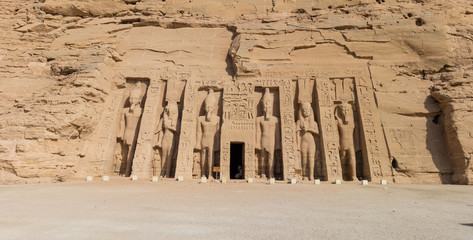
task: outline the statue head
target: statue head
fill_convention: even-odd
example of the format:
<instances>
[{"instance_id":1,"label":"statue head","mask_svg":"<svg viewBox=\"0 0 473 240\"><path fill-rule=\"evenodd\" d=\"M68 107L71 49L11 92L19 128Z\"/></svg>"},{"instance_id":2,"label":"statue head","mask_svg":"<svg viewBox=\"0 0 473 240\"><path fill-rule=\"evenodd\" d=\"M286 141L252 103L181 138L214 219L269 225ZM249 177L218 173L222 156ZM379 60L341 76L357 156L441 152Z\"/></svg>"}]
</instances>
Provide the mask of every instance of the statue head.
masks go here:
<instances>
[{"instance_id":1,"label":"statue head","mask_svg":"<svg viewBox=\"0 0 473 240\"><path fill-rule=\"evenodd\" d=\"M352 122L350 120L350 118L354 117L352 115L352 110L353 112L352 106L348 103L344 102L337 106L338 110L338 114L341 119L343 123L344 124L348 124L348 122Z\"/></svg>"},{"instance_id":2,"label":"statue head","mask_svg":"<svg viewBox=\"0 0 473 240\"><path fill-rule=\"evenodd\" d=\"M214 109L215 101L216 101L214 96L213 95L213 91L211 88L208 92L207 98L206 96L204 103L205 105L205 112L210 115L213 113Z\"/></svg>"},{"instance_id":3,"label":"statue head","mask_svg":"<svg viewBox=\"0 0 473 240\"><path fill-rule=\"evenodd\" d=\"M174 116L178 113L178 109L177 104L175 101L169 100L167 103L167 104L164 110L169 117Z\"/></svg>"},{"instance_id":4,"label":"statue head","mask_svg":"<svg viewBox=\"0 0 473 240\"><path fill-rule=\"evenodd\" d=\"M268 115L272 115L273 111L272 112L273 102L273 97L270 93L270 92L269 88L265 88L265 92L262 100L263 102L263 112L267 114Z\"/></svg>"},{"instance_id":5,"label":"statue head","mask_svg":"<svg viewBox=\"0 0 473 240\"><path fill-rule=\"evenodd\" d=\"M138 104L140 104L141 100L141 88L137 87L136 87L132 89L129 96L129 101L131 106Z\"/></svg>"},{"instance_id":6,"label":"statue head","mask_svg":"<svg viewBox=\"0 0 473 240\"><path fill-rule=\"evenodd\" d=\"M343 102L340 106L340 108L342 112L342 114L346 117L348 116L351 110L351 105L345 102Z\"/></svg>"},{"instance_id":7,"label":"statue head","mask_svg":"<svg viewBox=\"0 0 473 240\"><path fill-rule=\"evenodd\" d=\"M312 108L310 103L308 102L302 102L301 105L301 113L303 117L309 117L312 113Z\"/></svg>"}]
</instances>

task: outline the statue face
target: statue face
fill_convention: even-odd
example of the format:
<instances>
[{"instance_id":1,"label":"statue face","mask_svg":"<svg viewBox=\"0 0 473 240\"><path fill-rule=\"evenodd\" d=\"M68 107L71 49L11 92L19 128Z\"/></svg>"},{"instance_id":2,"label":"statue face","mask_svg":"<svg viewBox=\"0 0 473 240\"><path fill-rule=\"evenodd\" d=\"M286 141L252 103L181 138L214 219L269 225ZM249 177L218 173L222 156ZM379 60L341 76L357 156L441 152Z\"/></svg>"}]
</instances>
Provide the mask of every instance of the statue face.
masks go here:
<instances>
[{"instance_id":1,"label":"statue face","mask_svg":"<svg viewBox=\"0 0 473 240\"><path fill-rule=\"evenodd\" d=\"M166 114L169 116L174 116L177 112L177 106L175 104L169 103L168 104L165 109Z\"/></svg>"},{"instance_id":2,"label":"statue face","mask_svg":"<svg viewBox=\"0 0 473 240\"><path fill-rule=\"evenodd\" d=\"M136 94L131 94L129 98L130 105L134 105L139 103L139 96L134 95Z\"/></svg>"},{"instance_id":3,"label":"statue face","mask_svg":"<svg viewBox=\"0 0 473 240\"><path fill-rule=\"evenodd\" d=\"M206 104L205 109L206 113L211 114L213 113L214 107L212 105Z\"/></svg>"},{"instance_id":4,"label":"statue face","mask_svg":"<svg viewBox=\"0 0 473 240\"><path fill-rule=\"evenodd\" d=\"M311 113L311 108L310 104L302 104L302 116L305 117L309 117Z\"/></svg>"},{"instance_id":5,"label":"statue face","mask_svg":"<svg viewBox=\"0 0 473 240\"><path fill-rule=\"evenodd\" d=\"M349 105L345 104L343 104L342 103L341 108L342 113L346 118L348 113L349 115L350 108L349 110Z\"/></svg>"}]
</instances>

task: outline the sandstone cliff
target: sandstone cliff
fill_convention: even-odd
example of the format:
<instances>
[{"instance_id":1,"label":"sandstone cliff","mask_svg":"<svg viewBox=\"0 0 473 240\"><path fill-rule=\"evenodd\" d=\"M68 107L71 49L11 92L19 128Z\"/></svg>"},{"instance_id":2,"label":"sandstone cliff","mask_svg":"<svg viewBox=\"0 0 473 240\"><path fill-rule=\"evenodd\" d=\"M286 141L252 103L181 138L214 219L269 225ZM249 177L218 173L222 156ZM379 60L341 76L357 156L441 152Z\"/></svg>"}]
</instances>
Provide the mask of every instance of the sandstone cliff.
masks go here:
<instances>
[{"instance_id":1,"label":"sandstone cliff","mask_svg":"<svg viewBox=\"0 0 473 240\"><path fill-rule=\"evenodd\" d=\"M55 181L62 177L79 177L102 174L103 162L92 161L90 157L108 146L94 146L107 124L107 112L112 111L116 91L126 89L128 79L152 78L177 79L182 72L199 80L235 81L274 76L289 79L297 79L316 69L342 70L352 66L366 66L373 91L387 153L389 157L390 179L399 183L446 183L473 184L473 131L470 126L473 122L473 3L468 0L271 0L190 0L54 0L38 1L0 0L1 9L0 72L0 174L2 184Z\"/></svg>"}]
</instances>

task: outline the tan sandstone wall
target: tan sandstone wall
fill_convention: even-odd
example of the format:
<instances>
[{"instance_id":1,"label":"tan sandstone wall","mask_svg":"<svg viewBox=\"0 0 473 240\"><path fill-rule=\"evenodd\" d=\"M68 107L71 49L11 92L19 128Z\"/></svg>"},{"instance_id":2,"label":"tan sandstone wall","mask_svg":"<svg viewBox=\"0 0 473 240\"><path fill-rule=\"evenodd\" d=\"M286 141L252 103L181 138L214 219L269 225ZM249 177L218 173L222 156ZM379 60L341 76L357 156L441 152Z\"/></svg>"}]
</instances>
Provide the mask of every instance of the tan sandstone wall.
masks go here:
<instances>
[{"instance_id":1,"label":"tan sandstone wall","mask_svg":"<svg viewBox=\"0 0 473 240\"><path fill-rule=\"evenodd\" d=\"M369 107L377 142L365 140L368 150L373 145L382 156L382 177L397 183L473 183L473 167L471 161L473 154L473 89L472 85L473 71L473 2L466 0L321 0L317 1L293 0L224 0L122 0L54 0L38 1L0 0L0 27L0 179L3 184L54 181L59 179L108 174L110 162L115 153L115 142L120 114L133 81L141 81L143 90L148 88L142 121L152 124L144 126L137 146L146 156L135 156L135 161L147 161L155 144L149 142L157 118L156 113L162 113L171 84L176 83L175 91L182 92L180 110L189 109L184 91L196 91L195 112L186 113L197 118L206 93L201 89L214 86L216 93L225 92L224 85L239 81L265 86L259 79L277 79L290 80L292 98L296 99L299 93L297 81L318 79L342 77L360 79L366 84L367 94L358 88L353 89L361 102L365 96L374 103ZM188 171L189 165L183 160L176 165L176 171ZM325 106L320 103L317 122L322 125ZM371 123L362 116L364 130ZM191 81L200 86L193 90L188 87ZM149 171L146 166L138 165L142 170ZM220 116L223 110L217 109Z\"/></svg>"}]
</instances>

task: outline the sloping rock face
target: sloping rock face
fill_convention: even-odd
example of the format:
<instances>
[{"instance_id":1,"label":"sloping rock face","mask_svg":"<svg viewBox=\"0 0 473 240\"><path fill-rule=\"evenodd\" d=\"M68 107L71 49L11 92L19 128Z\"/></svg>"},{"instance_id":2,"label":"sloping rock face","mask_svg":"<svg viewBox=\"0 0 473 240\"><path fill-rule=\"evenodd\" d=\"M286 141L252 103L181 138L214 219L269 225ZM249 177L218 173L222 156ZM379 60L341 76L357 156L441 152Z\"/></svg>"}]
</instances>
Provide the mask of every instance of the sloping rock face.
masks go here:
<instances>
[{"instance_id":1,"label":"sloping rock face","mask_svg":"<svg viewBox=\"0 0 473 240\"><path fill-rule=\"evenodd\" d=\"M211 102L206 96L214 94L217 116L222 118L221 140L215 147L215 156L223 174L231 178L232 172L226 166L233 142L244 142L245 178L262 176L257 158L261 157L254 140L232 140L231 129L241 123L226 115L235 92L252 99L245 107L253 122L268 111L263 106L265 90L274 96L275 115L281 125L281 139L276 140L274 157L282 178L303 178L305 174L302 151L295 140L300 108L299 103L310 102L320 131L316 136L315 177L330 181L339 178L348 181L345 168L351 169L345 158L341 129L339 107L350 103L354 122L352 150L356 156L357 179L384 179L398 183L440 183L473 184L473 131L471 127L473 120L473 3L468 0L328 0L311 1L296 0L161 0L54 0L38 1L0 0L1 35L0 44L0 178L2 184L54 181L90 175L130 174L148 177L162 171L169 155L172 177L205 175L199 163L206 161L194 139L200 123L198 119L206 114L205 103ZM160 119L168 119L170 102L177 103L180 138L176 135L174 153L166 156L157 141L160 135ZM141 93L137 107L142 110L135 136L129 144L118 132L131 121L122 119L134 103L128 98L137 87ZM133 160L131 172L127 173L126 162ZM241 86L252 86L251 91L241 90Z\"/></svg>"}]
</instances>

